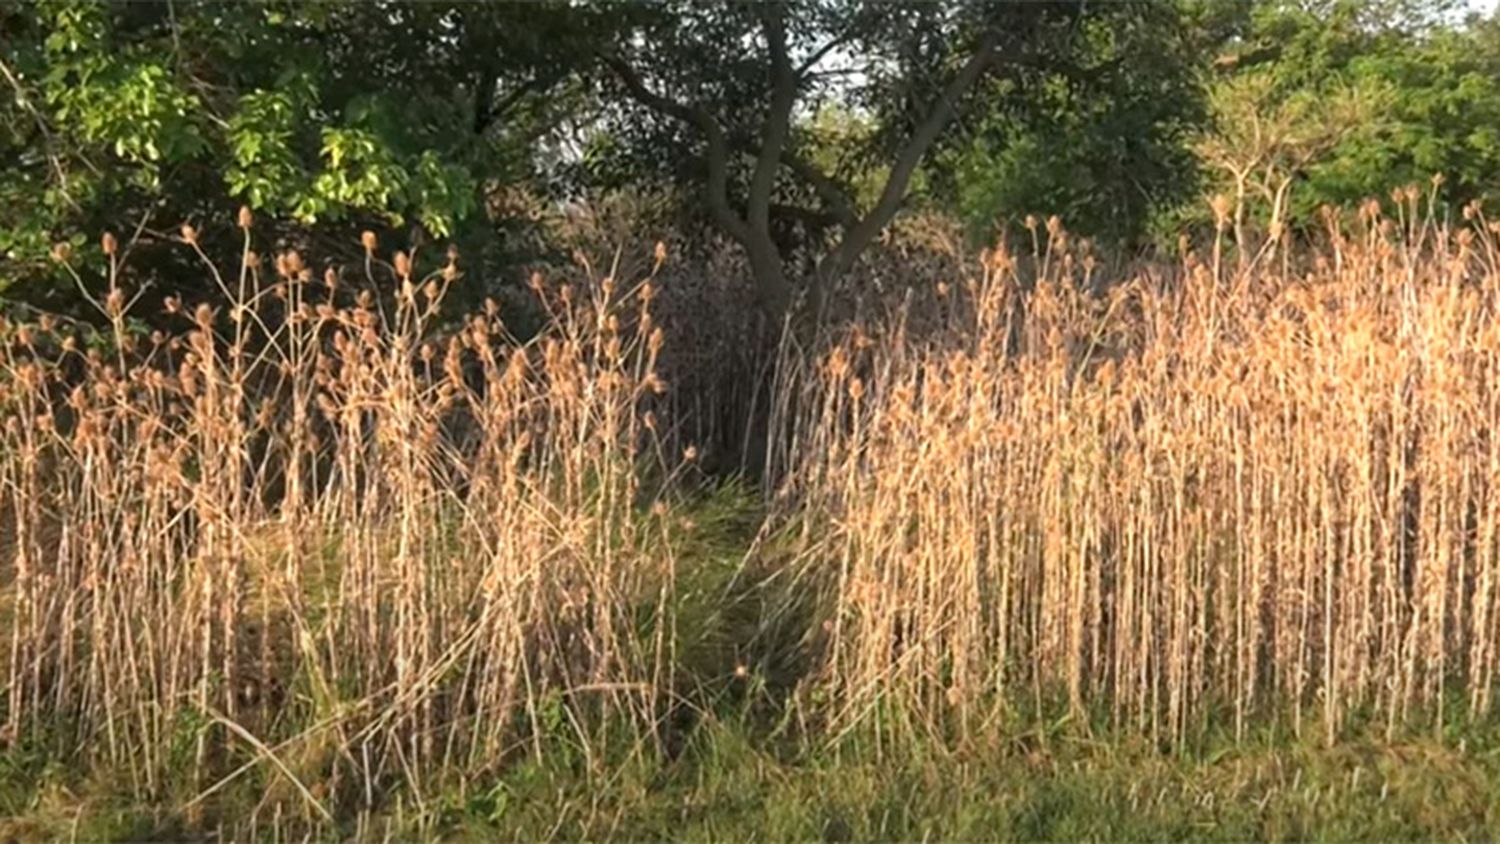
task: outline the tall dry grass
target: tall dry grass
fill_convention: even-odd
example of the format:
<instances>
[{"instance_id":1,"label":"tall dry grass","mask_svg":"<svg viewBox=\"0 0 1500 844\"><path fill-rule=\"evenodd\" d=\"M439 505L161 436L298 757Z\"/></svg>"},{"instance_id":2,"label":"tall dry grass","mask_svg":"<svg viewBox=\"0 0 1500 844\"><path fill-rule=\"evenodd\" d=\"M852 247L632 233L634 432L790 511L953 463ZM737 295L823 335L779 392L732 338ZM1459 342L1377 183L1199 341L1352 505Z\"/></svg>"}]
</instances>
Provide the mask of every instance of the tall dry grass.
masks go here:
<instances>
[{"instance_id":1,"label":"tall dry grass","mask_svg":"<svg viewBox=\"0 0 1500 844\"><path fill-rule=\"evenodd\" d=\"M392 786L419 805L445 780L492 769L552 728L570 732L590 749L608 719L654 730L673 684L671 486L685 459L651 410L666 386L655 370L664 336L651 315L652 277L597 278L582 287L532 280L548 326L527 343L510 336L495 306L439 333L439 304L459 275L454 259L423 278L403 252L385 258L369 233L363 269L317 276L295 252L264 262L255 253L251 218L243 211L244 260L222 273L184 226L182 248L197 253L222 305L166 303L189 327L180 337L132 335L118 244L106 236L107 275L80 280L111 327L101 347L85 348L69 324L7 325L0 371L0 512L4 512L6 680L2 726L7 740L72 754L80 764L115 771L142 797L184 786L197 801L251 769L269 771L309 816L329 816L331 805L379 806Z\"/></svg>"},{"instance_id":2,"label":"tall dry grass","mask_svg":"<svg viewBox=\"0 0 1500 844\"><path fill-rule=\"evenodd\" d=\"M1314 246L1281 235L1241 260L1221 238L1179 262L1108 272L1054 220L1019 255L999 246L977 263L932 259L897 305L884 308L900 277L885 263L878 290L818 326L784 335L770 388L741 381L730 398L667 396L657 300L661 250L627 274L611 270L574 283L532 281L545 326L533 340L512 337L499 307L441 326L440 302L460 276L454 259L425 276L368 237L364 267L318 275L293 252L263 263L248 214L239 266L222 273L184 227L182 248L199 256L219 305L167 302L184 331L141 337L129 330L131 298L112 238L102 278L77 278L97 299L107 343L87 348L68 322L6 323L0 361L0 616L6 668L0 738L123 776L134 794L194 806L253 773L309 819L401 800L423 809L565 732L592 765L621 731L630 750L659 745L671 719L711 701L682 699L701 621L728 587L758 592L726 613L751 636L772 629L807 650L784 662L812 675L774 678L784 721L941 739L985 740L1052 707L1173 742L1224 718L1238 734L1274 717L1331 740L1356 720L1398 730L1491 711L1500 598L1500 241L1476 207L1450 228L1411 190L1388 219L1373 205L1346 221L1331 213ZM770 416L740 429L769 428L764 489L771 506L751 577L693 577L681 527L697 453L674 428L704 406ZM712 635L737 661L757 648L721 624ZM729 670L746 685L766 667L736 662ZM827 700L826 721L797 707Z\"/></svg>"},{"instance_id":3,"label":"tall dry grass","mask_svg":"<svg viewBox=\"0 0 1500 844\"><path fill-rule=\"evenodd\" d=\"M922 735L971 737L1052 705L1172 741L1224 715L1241 736L1255 718L1288 718L1296 729L1335 738L1354 718L1392 730L1443 720L1456 702L1474 718L1490 710L1495 677L1500 542L1500 244L1476 207L1453 229L1438 222L1427 198L1414 188L1399 193L1393 219L1368 204L1350 221L1330 212L1316 246L1294 246L1283 232L1240 263L1222 238L1175 266L1148 266L1126 279L1098 279L1094 259L1053 220L1019 257L997 247L972 279L936 278L884 315L826 331L810 348L785 344L778 391L778 443L769 464L782 517L803 528L805 572L822 584L827 608L825 676L843 729L865 722Z\"/></svg>"}]
</instances>

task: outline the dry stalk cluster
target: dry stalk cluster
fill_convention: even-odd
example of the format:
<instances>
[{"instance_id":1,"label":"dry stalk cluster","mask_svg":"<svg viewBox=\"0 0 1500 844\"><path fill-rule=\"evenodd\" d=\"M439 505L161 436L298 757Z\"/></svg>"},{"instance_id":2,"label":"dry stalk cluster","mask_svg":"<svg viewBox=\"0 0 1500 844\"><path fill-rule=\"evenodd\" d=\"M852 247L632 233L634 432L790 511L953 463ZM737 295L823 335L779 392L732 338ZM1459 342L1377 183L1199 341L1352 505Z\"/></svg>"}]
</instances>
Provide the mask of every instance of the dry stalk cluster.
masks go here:
<instances>
[{"instance_id":1,"label":"dry stalk cluster","mask_svg":"<svg viewBox=\"0 0 1500 844\"><path fill-rule=\"evenodd\" d=\"M826 333L810 352L788 341L782 352L771 468L780 516L804 531L802 563L825 590L826 667L837 721L972 735L1055 705L1172 742L1221 716L1240 736L1254 717L1277 717L1332 739L1356 719L1392 730L1462 712L1477 718L1492 705L1500 614L1500 244L1475 207L1454 230L1438 224L1411 189L1400 194L1396 219L1369 204L1350 222L1330 213L1318 246L1292 247L1283 236L1232 269L1222 240L1206 255L1118 280L1099 280L1094 259L1053 219L1020 259L997 247L970 280L933 279L922 307L944 313L937 326L913 331L905 309Z\"/></svg>"},{"instance_id":2,"label":"dry stalk cluster","mask_svg":"<svg viewBox=\"0 0 1500 844\"><path fill-rule=\"evenodd\" d=\"M667 491L684 458L667 452L652 408L667 386L654 367L664 338L651 316L654 281L601 278L577 287L532 280L550 324L526 344L511 337L494 305L441 335L433 330L441 299L458 276L455 260L422 278L402 252L385 259L369 233L362 279L315 275L294 252L264 263L252 250L251 220L244 214L245 249L237 274L221 274L185 226L182 237L221 294L219 307L166 304L193 326L180 337L132 335L114 239L106 293L96 303L114 328L106 347L85 349L67 324L6 325L0 372L0 512L4 513L6 689L2 722L9 741L59 742L123 773L145 795L189 769L202 791L249 767L273 768L292 783L318 782L302 796L320 812L327 791L373 806L389 783L403 782L419 800L434 773L488 769L549 729L576 729L589 746L592 714L654 725L673 682L669 606L674 574Z\"/></svg>"}]
</instances>

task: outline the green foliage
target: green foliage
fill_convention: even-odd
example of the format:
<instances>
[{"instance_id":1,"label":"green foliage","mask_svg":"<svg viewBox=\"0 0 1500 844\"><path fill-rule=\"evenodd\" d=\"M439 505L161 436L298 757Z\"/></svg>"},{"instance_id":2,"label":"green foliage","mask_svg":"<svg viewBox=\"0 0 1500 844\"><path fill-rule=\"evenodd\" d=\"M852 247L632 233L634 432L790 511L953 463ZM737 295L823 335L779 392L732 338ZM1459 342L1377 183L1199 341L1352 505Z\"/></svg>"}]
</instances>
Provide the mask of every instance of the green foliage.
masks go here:
<instances>
[{"instance_id":1,"label":"green foliage","mask_svg":"<svg viewBox=\"0 0 1500 844\"><path fill-rule=\"evenodd\" d=\"M243 95L236 110L229 119L227 138L230 162L224 173L229 193L242 197L254 208L283 213L295 207L297 197L308 194L305 175L295 145L298 117L306 108L293 93L284 89L273 91L253 91Z\"/></svg>"},{"instance_id":2,"label":"green foliage","mask_svg":"<svg viewBox=\"0 0 1500 844\"><path fill-rule=\"evenodd\" d=\"M194 272L148 250L186 220L229 220L240 203L288 223L282 236L347 243L361 227L412 227L459 243L465 256L490 266L506 260L506 191L537 197L669 183L702 200L717 171L726 184L726 216L758 221L750 206L755 166L775 114L764 8L739 4L364 2L345 0L228 4L203 0L114 4L81 0L41 0L0 8L0 292L53 303L74 294L49 255L57 242L89 260L101 231L138 232L137 264L164 289L202 283ZM1462 17L1458 0L1177 0L1169 2L1018 4L841 3L795 0L785 10L787 52L796 71L790 125L767 207L779 250L798 244L821 248L873 209L922 121L984 32L1005 31L1004 58L953 101L956 112L898 193L961 217L980 238L1029 214L1058 214L1078 233L1128 244L1163 226L1209 219L1201 194L1236 191L1233 168L1257 159L1256 179L1243 185L1252 213L1267 219L1280 201L1290 222L1307 222L1318 205L1353 202L1442 172L1453 202L1494 196L1500 180L1500 23ZM649 105L618 70L629 67L648 94L708 116L725 136L717 166L698 119ZM1267 125L1277 133L1266 161L1252 154ZM1352 91L1364 106L1340 108Z\"/></svg>"},{"instance_id":3,"label":"green foliage","mask_svg":"<svg viewBox=\"0 0 1500 844\"><path fill-rule=\"evenodd\" d=\"M1059 214L1075 232L1112 241L1130 241L1142 236L1154 215L1189 196L1196 183L1196 167L1185 141L1192 128L1203 120L1202 97L1194 75L1194 47L1189 19L1169 3L1135 7L1121 4L1086 22L1071 51L1031 77L994 86L974 122L978 129L935 165L938 182L948 187L956 210L973 233L987 239L998 225L1018 225L1027 214Z\"/></svg>"},{"instance_id":4,"label":"green foliage","mask_svg":"<svg viewBox=\"0 0 1500 844\"><path fill-rule=\"evenodd\" d=\"M1152 3L834 3L821 0L790 0L763 4L664 3L614 7L590 20L583 44L596 58L589 70L606 98L631 105L606 111L600 127L609 137L591 161L622 169L633 179L666 179L694 189L708 218L744 249L755 279L760 307L773 315L791 299L785 261L812 256L808 286L843 276L915 191L947 196L953 181L926 164L944 147L971 135L973 113L1039 110L1037 82L1067 72L1077 53L1100 52L1122 23L1151 17Z\"/></svg>"},{"instance_id":5,"label":"green foliage","mask_svg":"<svg viewBox=\"0 0 1500 844\"><path fill-rule=\"evenodd\" d=\"M1289 741L1214 746L1174 756L1119 737L1064 736L1043 748L1023 734L1010 744L952 756L890 755L869 750L774 752L763 738L732 721L703 725L676 759L631 755L581 767L562 745L548 745L541 756L527 756L499 774L432 792L424 809L366 819L361 823L404 839L513 840L923 840L1292 841L1319 840L1488 840L1496 820L1496 755L1488 744L1464 751L1425 740L1390 743L1356 742L1330 749ZM107 779L84 779L60 767L40 768L14 751L0 755L0 833L18 840L192 838L199 831L172 806L130 805ZM212 817L243 825L263 796L244 789L219 802ZM335 829L308 830L314 840L348 840L357 827L352 813ZM296 824L294 803L279 824ZM262 835L274 823L268 811L262 815Z\"/></svg>"},{"instance_id":6,"label":"green foliage","mask_svg":"<svg viewBox=\"0 0 1500 844\"><path fill-rule=\"evenodd\" d=\"M548 89L527 82L535 61L524 50L539 34L511 25L521 7L442 3L381 7L341 0L247 4L196 2L109 4L81 0L50 0L0 9L0 59L8 92L0 106L0 243L0 287L27 281L42 295L62 281L47 258L55 242L66 241L80 249L104 231L139 228L145 242L164 239L184 219L219 217L228 221L237 203L293 221L310 231L355 224L419 225L434 237L456 237L485 223L479 217L481 187L523 178L526 158L513 152L550 119L533 105Z\"/></svg>"},{"instance_id":7,"label":"green foliage","mask_svg":"<svg viewBox=\"0 0 1500 844\"><path fill-rule=\"evenodd\" d=\"M1305 2L1278 1L1259 4L1239 17L1237 32L1227 40L1211 80L1215 112L1197 147L1217 177L1212 189L1234 192L1237 168L1250 175L1250 198L1261 214L1272 213L1279 182L1286 181L1285 212L1290 222L1308 222L1318 206L1346 204L1370 197L1383 198L1396 188L1442 174L1446 179L1445 197L1457 203L1493 196L1500 179L1500 136L1495 128L1500 117L1500 46L1493 23L1457 22L1454 4L1443 0L1393 0L1383 3L1336 0Z\"/></svg>"},{"instance_id":8,"label":"green foliage","mask_svg":"<svg viewBox=\"0 0 1500 844\"><path fill-rule=\"evenodd\" d=\"M1382 196L1398 185L1424 181L1433 174L1443 173L1449 180L1449 197L1459 200L1494 195L1500 175L1500 77L1496 77L1496 62L1476 32L1439 31L1422 40L1361 55L1350 62L1345 73L1356 84L1384 84L1390 92L1390 110L1381 122L1351 136L1309 174L1305 204L1345 202L1368 196Z\"/></svg>"}]
</instances>

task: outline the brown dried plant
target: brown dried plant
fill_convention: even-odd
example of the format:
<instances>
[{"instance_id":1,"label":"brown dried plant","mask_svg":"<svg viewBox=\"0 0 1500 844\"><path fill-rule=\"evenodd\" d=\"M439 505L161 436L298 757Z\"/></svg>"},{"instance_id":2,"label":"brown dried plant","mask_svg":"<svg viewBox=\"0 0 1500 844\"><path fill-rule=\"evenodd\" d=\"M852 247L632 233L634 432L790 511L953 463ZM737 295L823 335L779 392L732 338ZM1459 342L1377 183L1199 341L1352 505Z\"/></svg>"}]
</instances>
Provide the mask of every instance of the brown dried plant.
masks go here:
<instances>
[{"instance_id":1,"label":"brown dried plant","mask_svg":"<svg viewBox=\"0 0 1500 844\"><path fill-rule=\"evenodd\" d=\"M192 327L179 337L132 335L118 251L112 250L101 302L111 351L84 350L67 323L6 324L0 368L0 511L3 515L7 672L2 725L9 741L49 742L125 773L138 794L158 798L187 769L199 800L256 766L289 784L308 817L329 816L327 788L357 805L374 806L393 782L420 801L438 775L468 776L540 744L556 720L592 749L606 720L624 717L649 735L668 707L673 686L671 493L681 454L649 420L667 386L655 369L664 338L650 318L652 279L593 279L580 286L534 285L550 322L532 341L514 339L494 305L450 331L437 331L440 303L460 275L455 261L420 276L418 254L383 260L374 234L364 235L364 278L316 274L296 252L262 263L253 250L252 219L243 213L244 254L235 272L221 272L184 228L183 247L200 256L218 305L167 302Z\"/></svg>"},{"instance_id":2,"label":"brown dried plant","mask_svg":"<svg viewBox=\"0 0 1500 844\"><path fill-rule=\"evenodd\" d=\"M1456 700L1475 718L1489 711L1497 657L1496 579L1500 577L1500 283L1495 238L1476 207L1458 231L1436 224L1412 189L1395 221L1367 208L1348 232L1333 213L1323 245L1237 270L1195 256L1100 286L1092 259L1052 222L1030 257L994 250L967 284L940 279L921 295L945 314L943 324L914 331L908 304L824 335L810 352L788 344L779 368L777 442L768 464L782 518L805 529L801 566L822 588L826 635L823 673L840 727L871 724L916 735L973 738L1051 706L1176 742L1223 715L1241 736L1254 717L1280 717L1333 741L1356 717L1394 732L1416 723L1440 723Z\"/></svg>"}]
</instances>

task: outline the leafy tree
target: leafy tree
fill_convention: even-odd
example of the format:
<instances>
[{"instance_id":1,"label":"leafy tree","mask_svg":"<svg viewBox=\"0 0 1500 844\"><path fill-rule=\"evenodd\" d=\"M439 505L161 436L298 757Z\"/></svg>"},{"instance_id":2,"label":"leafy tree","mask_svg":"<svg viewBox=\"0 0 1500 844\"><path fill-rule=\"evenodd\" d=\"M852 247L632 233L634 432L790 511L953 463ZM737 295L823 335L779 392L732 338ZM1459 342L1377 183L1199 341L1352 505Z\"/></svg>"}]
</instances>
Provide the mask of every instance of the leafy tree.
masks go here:
<instances>
[{"instance_id":1,"label":"leafy tree","mask_svg":"<svg viewBox=\"0 0 1500 844\"><path fill-rule=\"evenodd\" d=\"M1247 217L1251 202L1257 202L1269 213L1268 226L1274 234L1285 225L1292 186L1297 178L1347 138L1359 132L1380 114L1388 101L1388 88L1369 84L1362 88L1328 85L1318 88L1281 88L1271 72L1253 71L1239 74L1215 87L1211 101L1213 122L1195 146L1204 163L1230 185L1229 205L1220 205L1220 213L1231 218L1243 262L1248 244Z\"/></svg>"},{"instance_id":2,"label":"leafy tree","mask_svg":"<svg viewBox=\"0 0 1500 844\"><path fill-rule=\"evenodd\" d=\"M46 0L0 9L0 74L11 96L0 100L0 251L5 256L0 285L31 281L31 296L45 297L54 281L46 256L58 240L82 251L106 227L137 233L145 250L184 220L229 219L238 203L296 223L308 237L352 242L347 229L368 225L414 225L436 237L452 237L487 226L480 206L497 187L530 176L532 143L564 101L538 57L557 33L549 29L547 9L504 4L353 2L346 0L229 4L204 0L110 4L75 0ZM169 257L152 260L152 269L167 285L191 282L172 278Z\"/></svg>"},{"instance_id":3,"label":"leafy tree","mask_svg":"<svg viewBox=\"0 0 1500 844\"><path fill-rule=\"evenodd\" d=\"M1243 238L1246 209L1271 224L1306 222L1316 207L1390 195L1391 189L1444 174L1449 198L1459 201L1490 195L1500 181L1500 67L1493 30L1473 21L1463 23L1452 0L1275 0L1243 10L1237 25L1222 46L1211 82L1214 113L1196 147L1219 177L1213 189L1238 198L1236 217Z\"/></svg>"},{"instance_id":4,"label":"leafy tree","mask_svg":"<svg viewBox=\"0 0 1500 844\"><path fill-rule=\"evenodd\" d=\"M1058 213L1074 231L1115 241L1133 241L1144 234L1154 214L1183 200L1196 185L1196 167L1187 139L1205 117L1198 74L1207 22L1170 2L1116 7L1084 22L1070 49L1049 66L1038 67L1027 79L994 79L973 119L975 127L933 163L937 182L955 198L957 210L974 233L989 236L997 222L1015 221L1030 213Z\"/></svg>"},{"instance_id":5,"label":"leafy tree","mask_svg":"<svg viewBox=\"0 0 1500 844\"><path fill-rule=\"evenodd\" d=\"M270 235L330 255L353 249L360 228L389 227L459 242L470 266L497 266L514 248L504 239L512 196L553 197L566 185L691 185L709 220L746 251L764 312L784 313L804 277L814 290L847 273L899 210L914 201L961 211L976 232L1029 211L1058 212L1084 232L1129 240L1206 175L1213 191L1241 197L1242 214L1295 223L1322 202L1346 202L1442 171L1455 199L1488 195L1500 181L1500 24L1458 21L1456 0L1020 0L938 3L877 0L778 0L764 3L598 0L477 3L454 0L271 0L257 5L188 0L118 3L42 0L0 9L0 289L39 300L67 290L49 257L58 241L86 254L102 230L115 229L162 290L200 283L201 273L162 248L183 220L199 222L206 248L237 249L232 212L241 203L287 224ZM1347 92L1358 92L1362 109L1338 105Z\"/></svg>"},{"instance_id":6,"label":"leafy tree","mask_svg":"<svg viewBox=\"0 0 1500 844\"><path fill-rule=\"evenodd\" d=\"M640 152L645 166L699 183L711 219L744 248L754 274L763 311L781 314L794 294L783 249L773 235L773 213L791 204L803 216L825 220L836 233L811 274L813 284L845 274L901 207L920 168L979 96L992 95L1008 79L1013 92L1026 93L1026 82L1047 74L1074 43L1088 35L1087 20L1147 8L1147 4L1092 4L1080 2L854 3L802 0L754 4L667 2L592 7L588 25L597 76L606 99L630 100L637 108L606 114L611 145ZM860 119L855 149L831 169L815 155L818 137L806 117L835 101ZM879 191L862 197L855 183L879 172Z\"/></svg>"}]
</instances>

